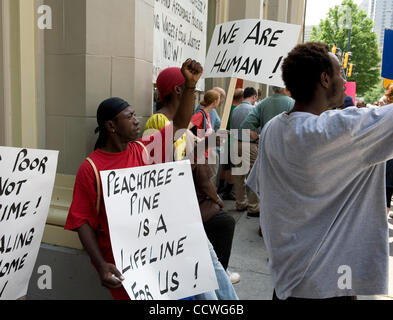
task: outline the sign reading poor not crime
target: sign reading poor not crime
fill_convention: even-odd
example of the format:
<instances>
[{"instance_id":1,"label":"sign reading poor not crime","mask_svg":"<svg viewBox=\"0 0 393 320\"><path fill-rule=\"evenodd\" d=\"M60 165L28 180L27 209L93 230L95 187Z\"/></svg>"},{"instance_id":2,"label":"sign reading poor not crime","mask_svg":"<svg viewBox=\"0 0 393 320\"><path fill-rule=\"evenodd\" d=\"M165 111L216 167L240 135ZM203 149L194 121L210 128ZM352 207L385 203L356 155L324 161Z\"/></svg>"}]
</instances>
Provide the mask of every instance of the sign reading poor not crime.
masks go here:
<instances>
[{"instance_id":1,"label":"sign reading poor not crime","mask_svg":"<svg viewBox=\"0 0 393 320\"><path fill-rule=\"evenodd\" d=\"M277 86L284 87L281 75L281 65L290 50L292 50L297 43L299 38L301 26L271 21L251 19L252 20L242 20L230 22L216 26L212 39L206 60L203 77L209 78L232 77Z\"/></svg>"},{"instance_id":2,"label":"sign reading poor not crime","mask_svg":"<svg viewBox=\"0 0 393 320\"><path fill-rule=\"evenodd\" d=\"M26 295L29 281L36 261L48 213L56 173L58 152L54 151L23 149L0 147L0 300L12 300L20 298Z\"/></svg>"},{"instance_id":3,"label":"sign reading poor not crime","mask_svg":"<svg viewBox=\"0 0 393 320\"><path fill-rule=\"evenodd\" d=\"M208 247L208 241L203 226L192 177L190 161L183 161L150 166L101 172L104 200L107 213L112 247L116 266L124 277L123 286L132 300L155 300L180 299L213 290L218 288L214 270Z\"/></svg>"}]
</instances>

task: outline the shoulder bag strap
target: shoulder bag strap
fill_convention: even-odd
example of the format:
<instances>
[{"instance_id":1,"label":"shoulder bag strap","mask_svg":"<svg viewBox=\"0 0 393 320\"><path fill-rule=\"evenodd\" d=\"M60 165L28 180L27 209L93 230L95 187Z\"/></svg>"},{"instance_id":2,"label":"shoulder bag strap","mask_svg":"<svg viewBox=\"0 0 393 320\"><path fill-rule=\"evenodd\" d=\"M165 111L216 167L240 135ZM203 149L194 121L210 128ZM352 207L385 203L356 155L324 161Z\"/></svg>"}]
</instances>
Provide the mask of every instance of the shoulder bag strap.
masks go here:
<instances>
[{"instance_id":1,"label":"shoulder bag strap","mask_svg":"<svg viewBox=\"0 0 393 320\"><path fill-rule=\"evenodd\" d=\"M94 163L91 158L87 157L86 159L91 165L94 171L96 179L97 193L96 208L98 216L100 211L101 186L98 171Z\"/></svg>"},{"instance_id":2,"label":"shoulder bag strap","mask_svg":"<svg viewBox=\"0 0 393 320\"><path fill-rule=\"evenodd\" d=\"M147 161L150 162L150 156L148 151L146 147L143 143L139 141L134 141L137 143L143 148L145 152L147 157Z\"/></svg>"}]
</instances>

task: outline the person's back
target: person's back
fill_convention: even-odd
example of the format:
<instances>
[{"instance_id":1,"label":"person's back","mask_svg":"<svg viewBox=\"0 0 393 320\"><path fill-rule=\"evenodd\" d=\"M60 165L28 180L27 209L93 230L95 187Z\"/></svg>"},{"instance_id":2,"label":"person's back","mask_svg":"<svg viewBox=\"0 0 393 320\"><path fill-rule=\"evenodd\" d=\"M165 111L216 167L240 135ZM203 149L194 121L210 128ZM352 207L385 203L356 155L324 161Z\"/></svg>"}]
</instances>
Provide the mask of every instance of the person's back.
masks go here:
<instances>
[{"instance_id":1,"label":"person's back","mask_svg":"<svg viewBox=\"0 0 393 320\"><path fill-rule=\"evenodd\" d=\"M255 112L257 112L257 109L260 108L261 116L261 123L260 127L263 128L264 125L276 116L284 112L288 112L293 108L294 104L294 100L287 95L282 93L276 93L270 97L268 97L260 102L260 103L256 108Z\"/></svg>"},{"instance_id":2,"label":"person's back","mask_svg":"<svg viewBox=\"0 0 393 320\"><path fill-rule=\"evenodd\" d=\"M383 294L387 293L388 256L388 230L384 194L385 167L383 162L393 155L393 148L386 148L386 144L393 145L393 106L377 109L352 109L325 111L330 107L340 106L344 100L344 80L340 74L339 60L331 54L327 46L320 44L308 43L296 47L288 56L283 65L283 79L297 102L291 112L281 114L269 122L261 133L259 157L250 175L249 184L260 196L261 210L261 227L269 254L272 277L278 299L297 298L319 299L349 296ZM311 81L309 85L299 80L298 73L292 70L306 68L302 65L307 65L309 73L304 75L303 81ZM312 72L320 75L320 81L312 82ZM310 86L315 88L310 93Z\"/></svg>"},{"instance_id":3,"label":"person's back","mask_svg":"<svg viewBox=\"0 0 393 320\"><path fill-rule=\"evenodd\" d=\"M257 93L255 89L250 87L244 90L244 99L242 103L234 109L231 115L230 124L230 130L238 130L235 136L238 141L245 141L249 143L250 139L249 135L242 135L242 129L241 125L247 117L254 109L254 105L257 99Z\"/></svg>"}]
</instances>

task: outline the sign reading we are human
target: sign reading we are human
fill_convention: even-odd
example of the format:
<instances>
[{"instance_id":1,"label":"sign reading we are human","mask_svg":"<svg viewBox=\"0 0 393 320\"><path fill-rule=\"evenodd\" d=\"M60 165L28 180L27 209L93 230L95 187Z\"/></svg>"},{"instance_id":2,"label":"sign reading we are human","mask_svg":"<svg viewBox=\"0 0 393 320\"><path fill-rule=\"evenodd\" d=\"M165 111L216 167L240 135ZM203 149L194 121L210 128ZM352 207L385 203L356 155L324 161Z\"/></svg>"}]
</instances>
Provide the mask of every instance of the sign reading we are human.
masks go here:
<instances>
[{"instance_id":1,"label":"sign reading we are human","mask_svg":"<svg viewBox=\"0 0 393 320\"><path fill-rule=\"evenodd\" d=\"M23 149L0 147L0 300L15 300L26 295L29 281L35 264L48 214L56 173L58 152L54 151Z\"/></svg>"},{"instance_id":2,"label":"sign reading we are human","mask_svg":"<svg viewBox=\"0 0 393 320\"><path fill-rule=\"evenodd\" d=\"M108 220L112 247L116 266L125 278L123 285L131 300L155 300L180 299L217 289L218 287L214 269L208 247L208 241L204 230L197 200L189 161L183 161L157 165L101 172L101 179L103 187L103 193Z\"/></svg>"},{"instance_id":3,"label":"sign reading we are human","mask_svg":"<svg viewBox=\"0 0 393 320\"><path fill-rule=\"evenodd\" d=\"M191 58L198 61L203 65L205 61L206 51L207 19L207 15L208 7L207 0L155 0L154 15L154 52L153 63L154 67L153 80L155 84L158 74L164 69L170 67L181 67L186 59ZM197 86L200 90L204 90L204 83L201 79Z\"/></svg>"},{"instance_id":4,"label":"sign reading we are human","mask_svg":"<svg viewBox=\"0 0 393 320\"><path fill-rule=\"evenodd\" d=\"M237 78L281 87L285 87L281 77L281 65L290 50L297 44L302 26L271 21L253 19L230 22L216 26L206 60L205 64L203 78L219 78L226 77Z\"/></svg>"}]
</instances>

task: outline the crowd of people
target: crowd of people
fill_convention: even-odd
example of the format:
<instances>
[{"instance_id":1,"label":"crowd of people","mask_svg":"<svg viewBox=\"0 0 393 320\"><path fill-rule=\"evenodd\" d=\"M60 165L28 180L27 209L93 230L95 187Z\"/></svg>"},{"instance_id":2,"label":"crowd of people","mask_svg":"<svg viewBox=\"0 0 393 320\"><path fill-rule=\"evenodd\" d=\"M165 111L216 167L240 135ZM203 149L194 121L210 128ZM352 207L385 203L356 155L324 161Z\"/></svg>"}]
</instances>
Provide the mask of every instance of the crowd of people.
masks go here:
<instances>
[{"instance_id":1,"label":"crowd of people","mask_svg":"<svg viewBox=\"0 0 393 320\"><path fill-rule=\"evenodd\" d=\"M326 45L319 43L306 43L293 49L283 63L282 72L286 88L272 87L273 94L260 100L260 91L252 87L236 89L225 133L227 139L220 139L221 120L217 111L225 103L226 93L221 87L206 91L198 107L194 106L196 85L202 73L202 66L189 58L181 68L170 68L163 70L157 79L158 100L155 112L147 122L142 139L134 109L124 99L112 98L104 101L98 108L97 117L99 135L95 150L81 166L77 174L72 204L65 228L77 232L99 275L103 285L109 289L115 299L130 299L121 284L122 276L114 263L105 208L95 171L125 168L148 165L146 159L156 158L156 163L190 159L197 199L219 287L216 291L190 298L202 300L238 300L233 284L240 281L240 275L228 270L236 222L227 212L223 200L233 200L237 211L244 212L259 225L259 234L264 240L268 251L271 274L275 290L273 299L321 299L336 298L353 299L358 295L385 294L387 289L388 232L385 202L389 212L393 185L393 151L389 147L393 137L393 105L376 108L364 108L361 100L356 103L344 93L346 79L339 61ZM349 266L352 271L351 285L343 288L337 285L339 266ZM158 157L145 149L159 134L164 144L151 149L155 152L162 151ZM380 105L393 104L393 85L390 85ZM174 159L169 159L165 150L168 146L174 148ZM173 139L166 138L165 131L169 128L176 134ZM213 146L208 143L212 136L217 143ZM203 156L198 151L203 145ZM386 166L386 190L384 190Z\"/></svg>"}]
</instances>

